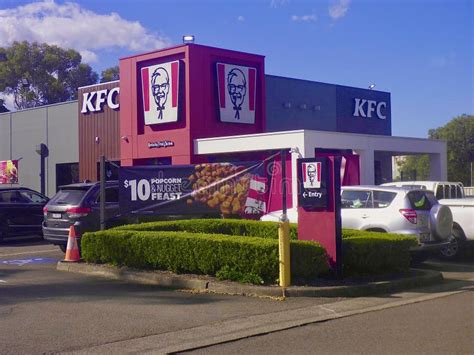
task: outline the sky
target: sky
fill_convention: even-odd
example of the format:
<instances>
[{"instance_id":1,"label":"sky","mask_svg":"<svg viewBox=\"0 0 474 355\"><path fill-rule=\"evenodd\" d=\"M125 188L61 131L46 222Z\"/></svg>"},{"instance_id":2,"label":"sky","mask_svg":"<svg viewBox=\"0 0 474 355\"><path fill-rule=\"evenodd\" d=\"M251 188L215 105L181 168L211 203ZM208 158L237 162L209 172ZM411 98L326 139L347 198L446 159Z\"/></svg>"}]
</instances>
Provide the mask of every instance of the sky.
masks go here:
<instances>
[{"instance_id":1,"label":"sky","mask_svg":"<svg viewBox=\"0 0 474 355\"><path fill-rule=\"evenodd\" d=\"M125 56L181 44L183 34L193 34L199 44L264 55L266 74L365 88L372 84L376 85L375 90L391 92L392 120L392 135L426 138L429 129L443 126L454 117L464 114L474 114L474 0L254 0L94 0L74 1L46 0L42 1L0 0L0 47L7 47L14 41L22 40L44 42L78 50L97 73L118 63L118 59Z\"/></svg>"}]
</instances>

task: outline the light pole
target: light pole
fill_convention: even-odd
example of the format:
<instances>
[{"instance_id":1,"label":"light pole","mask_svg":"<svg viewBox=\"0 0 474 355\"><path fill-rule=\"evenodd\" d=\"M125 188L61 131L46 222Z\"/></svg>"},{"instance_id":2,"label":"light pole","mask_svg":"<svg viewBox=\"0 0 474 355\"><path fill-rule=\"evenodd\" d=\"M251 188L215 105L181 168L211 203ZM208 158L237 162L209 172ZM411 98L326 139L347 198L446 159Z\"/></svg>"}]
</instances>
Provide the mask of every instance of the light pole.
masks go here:
<instances>
[{"instance_id":1,"label":"light pole","mask_svg":"<svg viewBox=\"0 0 474 355\"><path fill-rule=\"evenodd\" d=\"M46 144L42 143L38 145L37 145L35 150L40 156L40 189L42 194L44 195L45 193L45 160L49 155L49 150Z\"/></svg>"}]
</instances>

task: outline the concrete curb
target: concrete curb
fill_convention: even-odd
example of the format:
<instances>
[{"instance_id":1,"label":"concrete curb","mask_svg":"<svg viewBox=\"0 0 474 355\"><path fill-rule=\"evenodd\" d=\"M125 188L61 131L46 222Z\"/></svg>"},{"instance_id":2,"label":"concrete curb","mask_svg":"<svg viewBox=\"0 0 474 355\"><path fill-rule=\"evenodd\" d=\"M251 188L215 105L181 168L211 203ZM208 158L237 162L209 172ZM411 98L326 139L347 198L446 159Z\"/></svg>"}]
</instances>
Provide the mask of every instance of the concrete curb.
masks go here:
<instances>
[{"instance_id":1,"label":"concrete curb","mask_svg":"<svg viewBox=\"0 0 474 355\"><path fill-rule=\"evenodd\" d=\"M97 276L135 283L155 285L167 288L213 293L276 298L285 297L358 297L382 293L389 293L396 292L411 288L426 286L438 283L444 280L440 271L412 269L412 275L394 280L379 281L348 285L330 286L290 286L284 290L277 286L261 286L242 284L234 282L218 281L214 279L190 275L177 275L170 272L152 271L144 271L121 267L122 268L105 265L82 263L71 263L59 261L57 265L57 270Z\"/></svg>"}]
</instances>

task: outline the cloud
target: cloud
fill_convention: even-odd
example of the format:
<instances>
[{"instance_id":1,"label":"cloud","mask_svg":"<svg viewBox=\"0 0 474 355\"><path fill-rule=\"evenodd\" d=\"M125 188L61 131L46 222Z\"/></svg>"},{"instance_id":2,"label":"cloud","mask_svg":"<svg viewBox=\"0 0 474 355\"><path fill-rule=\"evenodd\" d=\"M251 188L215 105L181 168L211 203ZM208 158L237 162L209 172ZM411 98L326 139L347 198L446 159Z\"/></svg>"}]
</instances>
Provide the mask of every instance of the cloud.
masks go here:
<instances>
[{"instance_id":1,"label":"cloud","mask_svg":"<svg viewBox=\"0 0 474 355\"><path fill-rule=\"evenodd\" d=\"M238 16L237 19L240 23L241 22L245 21L245 20L244 16Z\"/></svg>"},{"instance_id":2,"label":"cloud","mask_svg":"<svg viewBox=\"0 0 474 355\"><path fill-rule=\"evenodd\" d=\"M310 15L304 15L300 16L294 15L291 17L291 20L295 22L309 22L316 21L317 17L316 15L312 14Z\"/></svg>"},{"instance_id":3,"label":"cloud","mask_svg":"<svg viewBox=\"0 0 474 355\"><path fill-rule=\"evenodd\" d=\"M14 102L14 95L12 94L7 94L1 93L0 95L0 99L4 100L4 106L10 111L16 111L15 105Z\"/></svg>"},{"instance_id":4,"label":"cloud","mask_svg":"<svg viewBox=\"0 0 474 355\"><path fill-rule=\"evenodd\" d=\"M352 0L339 0L331 5L330 5L328 9L330 17L335 20L336 20L345 16L349 8L350 2Z\"/></svg>"},{"instance_id":5,"label":"cloud","mask_svg":"<svg viewBox=\"0 0 474 355\"><path fill-rule=\"evenodd\" d=\"M289 0L271 0L271 2L270 6L273 8L280 7L278 6L283 6L289 3L291 1Z\"/></svg>"},{"instance_id":6,"label":"cloud","mask_svg":"<svg viewBox=\"0 0 474 355\"><path fill-rule=\"evenodd\" d=\"M453 52L450 53L445 55L439 55L431 57L429 62L429 66L432 68L439 69L443 69L450 66L454 65L456 60L456 54Z\"/></svg>"},{"instance_id":7,"label":"cloud","mask_svg":"<svg viewBox=\"0 0 474 355\"><path fill-rule=\"evenodd\" d=\"M0 10L0 46L6 46L15 41L27 40L31 42L36 41L42 43L54 44L64 48L72 48L78 50L83 56L85 61L98 61L96 50L120 48L135 51L158 49L168 46L168 39L148 31L138 21L129 21L122 18L117 13L99 14L86 9L75 3L67 2L63 4L58 4L53 0L45 0L13 8Z\"/></svg>"},{"instance_id":8,"label":"cloud","mask_svg":"<svg viewBox=\"0 0 474 355\"><path fill-rule=\"evenodd\" d=\"M81 50L80 53L82 58L82 62L89 63L94 63L99 61L98 58L97 54L91 51L87 50Z\"/></svg>"}]
</instances>

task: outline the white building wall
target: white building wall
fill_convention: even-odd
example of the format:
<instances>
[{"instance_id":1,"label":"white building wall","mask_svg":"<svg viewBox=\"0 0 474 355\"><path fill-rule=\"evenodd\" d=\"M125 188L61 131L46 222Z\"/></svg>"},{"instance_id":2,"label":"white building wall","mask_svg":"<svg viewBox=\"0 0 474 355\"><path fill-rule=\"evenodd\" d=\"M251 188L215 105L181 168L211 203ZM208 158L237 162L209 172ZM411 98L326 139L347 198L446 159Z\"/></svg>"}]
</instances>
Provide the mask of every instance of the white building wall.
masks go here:
<instances>
[{"instance_id":1,"label":"white building wall","mask_svg":"<svg viewBox=\"0 0 474 355\"><path fill-rule=\"evenodd\" d=\"M235 152L244 152L275 149L292 148L298 148L301 157L314 157L315 148L336 149L351 149L360 156L360 164L361 184L375 184L374 167L375 153L380 151L382 156L387 157L393 155L416 154L430 154L432 170L432 176L440 180L447 180L447 146L445 141L414 138L369 135L333 132L303 130L235 136L198 139L194 142L195 154L213 154ZM296 174L296 163L297 155L293 154L293 169ZM391 168L387 165L383 170L388 172Z\"/></svg>"},{"instance_id":2,"label":"white building wall","mask_svg":"<svg viewBox=\"0 0 474 355\"><path fill-rule=\"evenodd\" d=\"M0 114L0 160L20 159L18 164L19 176L19 185L40 191L40 155L36 153L36 147L43 142L49 149L49 156L46 160L45 186L47 195L51 197L56 191L56 163L78 163L78 105L77 101L61 103L13 112Z\"/></svg>"}]
</instances>

